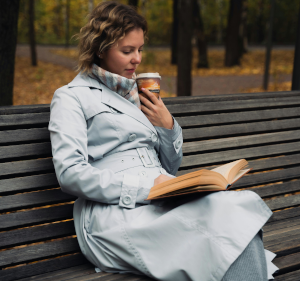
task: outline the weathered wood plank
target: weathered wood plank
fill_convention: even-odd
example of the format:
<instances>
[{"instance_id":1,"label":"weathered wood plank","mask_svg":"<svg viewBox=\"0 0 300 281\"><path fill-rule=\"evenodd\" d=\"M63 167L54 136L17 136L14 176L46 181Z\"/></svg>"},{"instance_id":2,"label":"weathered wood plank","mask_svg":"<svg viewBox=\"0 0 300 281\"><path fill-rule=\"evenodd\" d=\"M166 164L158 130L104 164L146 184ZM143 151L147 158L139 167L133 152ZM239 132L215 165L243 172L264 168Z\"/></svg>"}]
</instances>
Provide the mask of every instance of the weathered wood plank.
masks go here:
<instances>
[{"instance_id":1,"label":"weathered wood plank","mask_svg":"<svg viewBox=\"0 0 300 281\"><path fill-rule=\"evenodd\" d=\"M300 270L295 270L297 271L290 272L282 275L276 276L275 280L278 281L299 281L300 271Z\"/></svg>"},{"instance_id":2,"label":"weathered wood plank","mask_svg":"<svg viewBox=\"0 0 300 281\"><path fill-rule=\"evenodd\" d=\"M95 272L95 269L93 265L89 263L88 263L76 266L74 266L69 268L58 270L51 272L37 275L29 277L30 278L23 278L20 280L18 281L26 281L47 280L55 279L55 278L63 276L67 274L83 271L87 269L93 269Z\"/></svg>"},{"instance_id":3,"label":"weathered wood plank","mask_svg":"<svg viewBox=\"0 0 300 281\"><path fill-rule=\"evenodd\" d=\"M191 142L183 143L182 149L184 154L196 152L200 153L208 151L229 149L242 147L249 146L261 145L266 144L284 142L294 140L300 140L300 130L294 130L292 131L285 131L281 132L269 133L254 135L234 137L218 139Z\"/></svg>"},{"instance_id":4,"label":"weathered wood plank","mask_svg":"<svg viewBox=\"0 0 300 281\"><path fill-rule=\"evenodd\" d=\"M265 248L273 252L278 255L278 257L284 256L300 252L300 239L299 237L291 240L286 240L288 241L283 240L281 243L274 245L269 246L267 243L264 244Z\"/></svg>"},{"instance_id":5,"label":"weathered wood plank","mask_svg":"<svg viewBox=\"0 0 300 281\"><path fill-rule=\"evenodd\" d=\"M49 141L50 139L50 133L47 128L35 128L31 129L22 129L14 130L0 131L0 144L9 144L18 142L39 141Z\"/></svg>"},{"instance_id":6,"label":"weathered wood plank","mask_svg":"<svg viewBox=\"0 0 300 281\"><path fill-rule=\"evenodd\" d=\"M300 194L296 195L292 195L288 197L277 198L275 199L269 200L265 202L272 211L279 209L296 206L300 205Z\"/></svg>"},{"instance_id":7,"label":"weathered wood plank","mask_svg":"<svg viewBox=\"0 0 300 281\"><path fill-rule=\"evenodd\" d=\"M49 112L50 112L50 104L39 104L37 105L24 105L6 106L0 106L0 115L20 114L34 113Z\"/></svg>"},{"instance_id":8,"label":"weathered wood plank","mask_svg":"<svg viewBox=\"0 0 300 281\"><path fill-rule=\"evenodd\" d=\"M281 118L294 117L300 117L300 107L294 108L288 108L267 110L253 111L243 112L225 113L204 115L183 117L176 117L177 121L181 127L197 126L212 125L232 123L239 123L243 122L268 120L276 118L277 119Z\"/></svg>"},{"instance_id":9,"label":"weathered wood plank","mask_svg":"<svg viewBox=\"0 0 300 281\"><path fill-rule=\"evenodd\" d=\"M298 238L300 235L300 222L298 225L290 226L290 225L287 227L283 229L279 229L271 231L270 231L264 234L264 243L268 243L268 245L274 245L282 242L282 240L290 240L296 238Z\"/></svg>"},{"instance_id":10,"label":"weathered wood plank","mask_svg":"<svg viewBox=\"0 0 300 281\"><path fill-rule=\"evenodd\" d=\"M300 105L300 99L297 95L296 97L269 98L257 100L254 99L241 101L238 100L234 102L230 101L215 102L211 102L191 104L177 104L168 106L169 111L176 116L178 114L184 114L188 113L190 114L195 113L216 112L235 111L233 110L242 111L253 109L266 108L275 108Z\"/></svg>"},{"instance_id":11,"label":"weathered wood plank","mask_svg":"<svg viewBox=\"0 0 300 281\"><path fill-rule=\"evenodd\" d=\"M289 129L298 129L299 127L300 118L296 118L294 119L290 119L271 121L255 122L251 123L239 124L226 125L205 127L190 129L183 129L183 135L184 141L189 141L194 139L217 138L236 135L264 133L268 133L274 131L281 131Z\"/></svg>"},{"instance_id":12,"label":"weathered wood plank","mask_svg":"<svg viewBox=\"0 0 300 281\"><path fill-rule=\"evenodd\" d=\"M50 117L50 113L48 112L45 112L41 113L27 113L23 114L5 115L0 115L0 127L9 126L20 126L25 125L48 124L49 122Z\"/></svg>"},{"instance_id":13,"label":"weathered wood plank","mask_svg":"<svg viewBox=\"0 0 300 281\"><path fill-rule=\"evenodd\" d=\"M23 244L26 244L38 241L45 240L70 235L72 234L75 235L74 221L67 221L63 222L53 223L45 225L26 228L18 229L0 233L0 247L5 247Z\"/></svg>"},{"instance_id":14,"label":"weathered wood plank","mask_svg":"<svg viewBox=\"0 0 300 281\"><path fill-rule=\"evenodd\" d=\"M275 144L259 147L255 147L243 148L234 150L222 151L201 154L186 156L184 156L182 161L181 168L186 167L200 165L204 165L223 162L229 162L237 159L246 158L246 159L253 158L272 156L287 153L296 152L295 153L300 151L300 142L293 142L291 143Z\"/></svg>"},{"instance_id":15,"label":"weathered wood plank","mask_svg":"<svg viewBox=\"0 0 300 281\"><path fill-rule=\"evenodd\" d=\"M292 181L290 182L283 183L281 184L269 185L257 188L250 188L249 190L253 191L262 197L262 198L267 197L278 195L280 195L293 192L300 191L300 182L298 181Z\"/></svg>"},{"instance_id":16,"label":"weathered wood plank","mask_svg":"<svg viewBox=\"0 0 300 281\"><path fill-rule=\"evenodd\" d=\"M80 265L88 263L81 253L77 253L79 254L70 255L58 258L49 259L44 261L42 261L35 263L21 266L17 268L11 268L4 270L0 270L0 279L6 281L19 280L19 279L28 277L30 278L26 280L30 280L31 276L52 272L56 270L73 267L77 265Z\"/></svg>"},{"instance_id":17,"label":"weathered wood plank","mask_svg":"<svg viewBox=\"0 0 300 281\"><path fill-rule=\"evenodd\" d=\"M280 268L280 273L287 272L297 269L299 269L300 269L300 253L295 253L297 254L294 254L277 258L275 258L273 262L276 266ZM275 278L276 281L279 280L276 278L280 278L281 277L279 276ZM298 277L300 277L300 270L299 270L299 274Z\"/></svg>"},{"instance_id":18,"label":"weathered wood plank","mask_svg":"<svg viewBox=\"0 0 300 281\"><path fill-rule=\"evenodd\" d=\"M12 145L8 146L0 147L0 160L5 159L21 157L35 156L35 157L43 155L44 156L52 156L51 145L50 141L45 143L26 144L18 145Z\"/></svg>"},{"instance_id":19,"label":"weathered wood plank","mask_svg":"<svg viewBox=\"0 0 300 281\"><path fill-rule=\"evenodd\" d=\"M273 225L271 224L277 223L282 220L284 220L288 218L291 218L300 216L300 207L295 207L290 209L278 211L273 213L272 217L269 219L268 224L269 225Z\"/></svg>"},{"instance_id":20,"label":"weathered wood plank","mask_svg":"<svg viewBox=\"0 0 300 281\"><path fill-rule=\"evenodd\" d=\"M233 184L232 189L235 189L247 186L251 186L270 183L278 181L294 179L299 177L300 167L296 167L292 168L289 168L263 173L249 175L243 176L240 180ZM300 183L297 180L298 184Z\"/></svg>"},{"instance_id":21,"label":"weathered wood plank","mask_svg":"<svg viewBox=\"0 0 300 281\"><path fill-rule=\"evenodd\" d=\"M5 163L1 163L0 166L0 176L16 175L21 174L37 172L43 172L47 171L50 172L54 171L54 167L53 165L52 158L48 158L44 159L28 160L21 161L17 161Z\"/></svg>"},{"instance_id":22,"label":"weathered wood plank","mask_svg":"<svg viewBox=\"0 0 300 281\"><path fill-rule=\"evenodd\" d=\"M8 228L26 226L39 223L45 223L60 220L73 218L73 204L69 204L65 205L51 207L31 210L16 212L0 215L0 231Z\"/></svg>"},{"instance_id":23,"label":"weathered wood plank","mask_svg":"<svg viewBox=\"0 0 300 281\"><path fill-rule=\"evenodd\" d=\"M167 106L173 104L179 104L200 103L210 102L233 101L240 101L244 100L244 101L253 99L258 100L268 98L277 98L288 97L299 96L299 91L288 91L284 92L268 92L254 93L232 94L211 95L195 96L189 96L165 98L161 98Z\"/></svg>"},{"instance_id":24,"label":"weathered wood plank","mask_svg":"<svg viewBox=\"0 0 300 281\"><path fill-rule=\"evenodd\" d=\"M0 180L0 194L6 192L20 191L27 190L25 191L35 190L39 188L44 189L42 188L51 187L59 187L59 184L56 177L55 173L51 173L47 174L37 175L32 176L28 176L15 178Z\"/></svg>"},{"instance_id":25,"label":"weathered wood plank","mask_svg":"<svg viewBox=\"0 0 300 281\"><path fill-rule=\"evenodd\" d=\"M27 193L0 197L0 210L5 210L35 206L39 206L43 204L51 204L63 202L70 201L77 199L76 197L62 192L60 189L55 189L49 190L44 191Z\"/></svg>"},{"instance_id":26,"label":"weathered wood plank","mask_svg":"<svg viewBox=\"0 0 300 281\"><path fill-rule=\"evenodd\" d=\"M77 238L68 238L60 240L56 240L45 243L30 245L26 247L22 248L16 248L4 251L1 252L0 259L0 266L7 266L27 261L35 260L43 258L50 257L54 255L60 255L75 252L80 250L78 245Z\"/></svg>"},{"instance_id":27,"label":"weathered wood plank","mask_svg":"<svg viewBox=\"0 0 300 281\"><path fill-rule=\"evenodd\" d=\"M267 236L270 231L271 234L274 230L275 231L282 229L287 229L290 227L292 227L300 225L300 216L295 216L297 217L289 217L285 219L271 223L265 225L264 228L264 235L266 235ZM277 213L276 211L273 215ZM285 211L280 211L283 212ZM294 209L296 209L295 207Z\"/></svg>"}]
</instances>

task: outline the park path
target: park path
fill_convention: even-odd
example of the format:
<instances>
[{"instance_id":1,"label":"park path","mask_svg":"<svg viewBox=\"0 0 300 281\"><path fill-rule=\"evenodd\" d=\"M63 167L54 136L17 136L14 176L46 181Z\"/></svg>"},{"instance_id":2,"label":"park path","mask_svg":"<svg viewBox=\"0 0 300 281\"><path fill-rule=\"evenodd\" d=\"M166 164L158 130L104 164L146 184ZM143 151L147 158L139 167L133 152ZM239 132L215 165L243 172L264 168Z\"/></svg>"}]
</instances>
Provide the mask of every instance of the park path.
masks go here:
<instances>
[{"instance_id":1,"label":"park path","mask_svg":"<svg viewBox=\"0 0 300 281\"><path fill-rule=\"evenodd\" d=\"M216 94L229 94L238 93L246 89L253 88L257 88L262 85L263 77L262 75L245 75L241 76L232 75L228 76L196 76L192 78L192 95L194 96ZM74 69L76 65L76 61L70 58L65 57L52 53L50 50L62 48L61 46L45 46L37 45L37 58L42 61L64 66L70 69ZM176 77L162 76L161 89L167 92L176 93ZM28 45L17 45L16 56L29 57L30 53ZM291 74L285 74L279 76L277 79L277 83L291 81ZM274 79L271 74L270 78L270 82L274 82Z\"/></svg>"}]
</instances>

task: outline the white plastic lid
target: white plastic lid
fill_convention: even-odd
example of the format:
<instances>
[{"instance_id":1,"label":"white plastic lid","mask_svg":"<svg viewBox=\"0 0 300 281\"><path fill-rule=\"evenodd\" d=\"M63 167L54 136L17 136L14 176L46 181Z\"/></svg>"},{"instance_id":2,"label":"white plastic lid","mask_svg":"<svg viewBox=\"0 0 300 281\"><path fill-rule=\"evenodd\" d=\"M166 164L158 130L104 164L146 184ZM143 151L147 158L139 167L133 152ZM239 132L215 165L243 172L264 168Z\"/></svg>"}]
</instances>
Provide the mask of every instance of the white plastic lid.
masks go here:
<instances>
[{"instance_id":1,"label":"white plastic lid","mask_svg":"<svg viewBox=\"0 0 300 281\"><path fill-rule=\"evenodd\" d=\"M137 75L136 79L143 78L157 78L161 79L161 77L158 72L154 73L142 73Z\"/></svg>"}]
</instances>

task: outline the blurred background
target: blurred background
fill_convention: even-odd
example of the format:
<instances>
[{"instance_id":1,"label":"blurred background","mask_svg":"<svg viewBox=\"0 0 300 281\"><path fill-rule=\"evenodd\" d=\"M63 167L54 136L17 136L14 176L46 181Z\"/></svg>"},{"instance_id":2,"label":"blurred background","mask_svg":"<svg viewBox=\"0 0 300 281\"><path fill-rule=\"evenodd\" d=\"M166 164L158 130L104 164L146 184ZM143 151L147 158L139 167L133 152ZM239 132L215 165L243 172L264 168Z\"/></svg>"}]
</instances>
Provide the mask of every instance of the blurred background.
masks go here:
<instances>
[{"instance_id":1,"label":"blurred background","mask_svg":"<svg viewBox=\"0 0 300 281\"><path fill-rule=\"evenodd\" d=\"M162 77L161 96L172 97L179 95L204 95L270 91L290 91L291 86L300 2L299 0L158 0L120 0L116 2L133 5L147 19L149 30L142 62L137 72L159 72ZM88 13L102 1L90 0L19 0L17 27L17 41L15 61L13 93L13 105L50 103L55 90L71 81L76 75L74 68L77 56L76 41L72 38L86 22Z\"/></svg>"}]
</instances>

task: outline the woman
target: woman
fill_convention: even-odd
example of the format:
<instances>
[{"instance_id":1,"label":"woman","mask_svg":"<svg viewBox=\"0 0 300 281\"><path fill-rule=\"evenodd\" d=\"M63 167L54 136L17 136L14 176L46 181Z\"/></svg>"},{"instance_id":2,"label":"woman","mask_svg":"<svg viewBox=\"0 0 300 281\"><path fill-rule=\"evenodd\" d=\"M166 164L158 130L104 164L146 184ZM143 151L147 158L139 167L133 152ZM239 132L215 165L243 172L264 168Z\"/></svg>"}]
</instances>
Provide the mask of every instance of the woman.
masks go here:
<instances>
[{"instance_id":1,"label":"woman","mask_svg":"<svg viewBox=\"0 0 300 281\"><path fill-rule=\"evenodd\" d=\"M160 99L156 99L150 91L143 90L152 102L138 95L135 80L135 70L141 62L144 37L147 31L146 20L128 6L108 1L97 6L90 16L89 21L81 30L79 36L80 42L79 73L73 81L55 92L51 105L51 116L49 126L51 137L53 160L58 180L63 191L79 197L74 206L74 221L79 244L82 252L99 270L107 272L143 274L158 280L256 280L267 280L267 264L263 247L260 230L272 213L260 198L254 193L249 191L233 192L219 192L203 197L195 197L191 200L185 200L154 202L145 201L152 186L174 177L180 165L182 157L182 130Z\"/></svg>"}]
</instances>

